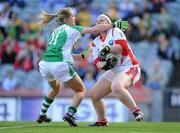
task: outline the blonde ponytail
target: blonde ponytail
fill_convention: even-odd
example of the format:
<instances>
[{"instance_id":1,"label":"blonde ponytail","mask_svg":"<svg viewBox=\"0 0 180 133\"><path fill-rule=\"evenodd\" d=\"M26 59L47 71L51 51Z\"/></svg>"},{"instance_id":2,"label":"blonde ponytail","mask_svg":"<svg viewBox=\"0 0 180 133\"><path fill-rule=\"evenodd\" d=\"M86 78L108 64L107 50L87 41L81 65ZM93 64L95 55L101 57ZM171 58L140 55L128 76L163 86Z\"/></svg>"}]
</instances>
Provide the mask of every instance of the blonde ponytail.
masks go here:
<instances>
[{"instance_id":1,"label":"blonde ponytail","mask_svg":"<svg viewBox=\"0 0 180 133\"><path fill-rule=\"evenodd\" d=\"M43 10L39 16L40 20L39 22L39 26L42 28L46 26L49 22L57 16L56 14L51 14L44 11Z\"/></svg>"},{"instance_id":2,"label":"blonde ponytail","mask_svg":"<svg viewBox=\"0 0 180 133\"><path fill-rule=\"evenodd\" d=\"M63 8L59 10L56 14L51 14L44 11L43 10L39 16L40 19L39 24L40 27L43 28L53 19L56 17L56 22L60 25L64 24L64 20L65 18L69 18L71 14L72 16L73 12L71 8L67 7L68 8Z\"/></svg>"}]
</instances>

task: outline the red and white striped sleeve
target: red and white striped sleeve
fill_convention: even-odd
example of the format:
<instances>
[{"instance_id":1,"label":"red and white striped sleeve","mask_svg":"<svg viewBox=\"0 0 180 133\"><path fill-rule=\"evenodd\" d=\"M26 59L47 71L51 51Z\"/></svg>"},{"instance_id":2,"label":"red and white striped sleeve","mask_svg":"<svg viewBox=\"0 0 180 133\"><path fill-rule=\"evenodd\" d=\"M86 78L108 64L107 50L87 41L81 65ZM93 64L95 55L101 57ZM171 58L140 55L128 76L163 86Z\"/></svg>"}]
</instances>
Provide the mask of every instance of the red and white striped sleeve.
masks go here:
<instances>
[{"instance_id":1,"label":"red and white striped sleeve","mask_svg":"<svg viewBox=\"0 0 180 133\"><path fill-rule=\"evenodd\" d=\"M129 45L125 35L124 34L119 28L115 28L114 31L114 40L116 45L120 45L122 49L122 55L125 56L129 56L131 60L133 65L139 64L138 63L138 62L131 49Z\"/></svg>"}]
</instances>

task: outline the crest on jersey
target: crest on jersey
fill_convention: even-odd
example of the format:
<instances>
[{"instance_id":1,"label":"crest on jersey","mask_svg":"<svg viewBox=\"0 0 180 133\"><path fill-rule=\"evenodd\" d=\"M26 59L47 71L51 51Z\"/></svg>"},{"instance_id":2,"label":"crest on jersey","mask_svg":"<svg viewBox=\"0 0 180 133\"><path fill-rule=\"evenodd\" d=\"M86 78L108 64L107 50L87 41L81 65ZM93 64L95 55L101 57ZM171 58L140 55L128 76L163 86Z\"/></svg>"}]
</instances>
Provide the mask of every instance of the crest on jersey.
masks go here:
<instances>
[{"instance_id":1,"label":"crest on jersey","mask_svg":"<svg viewBox=\"0 0 180 133\"><path fill-rule=\"evenodd\" d=\"M108 45L111 45L112 46L114 42L114 40L112 39L108 41Z\"/></svg>"}]
</instances>

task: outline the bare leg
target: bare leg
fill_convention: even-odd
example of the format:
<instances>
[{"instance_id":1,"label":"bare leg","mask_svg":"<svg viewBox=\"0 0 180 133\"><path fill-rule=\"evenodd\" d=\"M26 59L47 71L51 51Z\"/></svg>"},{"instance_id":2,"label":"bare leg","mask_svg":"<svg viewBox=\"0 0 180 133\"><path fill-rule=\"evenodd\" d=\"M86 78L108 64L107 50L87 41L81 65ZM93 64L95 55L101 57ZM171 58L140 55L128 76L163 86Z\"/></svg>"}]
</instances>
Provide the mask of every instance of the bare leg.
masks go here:
<instances>
[{"instance_id":1,"label":"bare leg","mask_svg":"<svg viewBox=\"0 0 180 133\"><path fill-rule=\"evenodd\" d=\"M128 107L131 111L135 110L137 106L133 98L130 93L129 93L127 89L132 83L131 77L126 74L126 73L123 72L118 74L117 75L114 79L112 83L112 86L111 87L112 91L118 99Z\"/></svg>"},{"instance_id":2,"label":"bare leg","mask_svg":"<svg viewBox=\"0 0 180 133\"><path fill-rule=\"evenodd\" d=\"M69 106L68 111L63 118L63 120L68 122L69 124L69 125L73 126L77 126L76 119L74 116L75 113L77 112L77 108L81 102L85 94L85 90L86 90L84 86L82 81L78 75L76 75L76 76L72 78L72 79L65 83L71 88L71 89L75 91L75 93L73 97L71 106Z\"/></svg>"},{"instance_id":3,"label":"bare leg","mask_svg":"<svg viewBox=\"0 0 180 133\"><path fill-rule=\"evenodd\" d=\"M105 109L104 100L102 98L110 93L111 91L110 86L111 88L111 82L106 79L102 77L99 81L97 81L93 88L91 92L91 98L92 102L97 114L99 120L103 120L106 119Z\"/></svg>"},{"instance_id":4,"label":"bare leg","mask_svg":"<svg viewBox=\"0 0 180 133\"><path fill-rule=\"evenodd\" d=\"M60 88L60 84L58 80L53 80L55 81L49 82L49 84L51 87L52 88L48 94L48 98L53 99L56 97L59 92L61 87Z\"/></svg>"},{"instance_id":5,"label":"bare leg","mask_svg":"<svg viewBox=\"0 0 180 133\"><path fill-rule=\"evenodd\" d=\"M43 103L41 107L41 111L39 116L36 121L39 123L46 122L50 122L52 119L46 116L46 112L47 112L54 99L57 95L59 93L61 86L60 88L60 84L58 80L53 80L55 81L49 82L49 84L52 88L46 97L44 97Z\"/></svg>"},{"instance_id":6,"label":"bare leg","mask_svg":"<svg viewBox=\"0 0 180 133\"><path fill-rule=\"evenodd\" d=\"M66 82L66 83L71 89L75 91L75 93L72 100L72 106L76 108L77 108L84 97L86 89L85 90L85 86L84 86L82 81L78 75L77 75L70 80L71 81Z\"/></svg>"},{"instance_id":7,"label":"bare leg","mask_svg":"<svg viewBox=\"0 0 180 133\"><path fill-rule=\"evenodd\" d=\"M134 118L136 121L140 121L144 119L144 115L142 111L141 111L139 107L138 108L133 98L129 92L128 92L127 88L132 84L131 75L130 76L123 72L122 72L118 74L114 79L112 83L112 90L118 99L122 102L130 109L134 116Z\"/></svg>"}]
</instances>

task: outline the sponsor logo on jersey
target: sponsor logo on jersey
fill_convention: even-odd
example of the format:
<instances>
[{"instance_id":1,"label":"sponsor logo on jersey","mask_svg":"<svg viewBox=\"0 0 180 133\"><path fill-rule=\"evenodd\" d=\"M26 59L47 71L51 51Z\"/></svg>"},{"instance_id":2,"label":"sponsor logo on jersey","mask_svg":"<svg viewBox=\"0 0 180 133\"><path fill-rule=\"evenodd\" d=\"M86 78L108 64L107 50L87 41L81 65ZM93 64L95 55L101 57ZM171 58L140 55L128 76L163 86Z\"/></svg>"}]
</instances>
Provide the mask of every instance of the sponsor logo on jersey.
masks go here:
<instances>
[{"instance_id":1,"label":"sponsor logo on jersey","mask_svg":"<svg viewBox=\"0 0 180 133\"><path fill-rule=\"evenodd\" d=\"M114 40L112 39L111 39L107 42L109 43L107 44L112 46L114 44Z\"/></svg>"}]
</instances>

